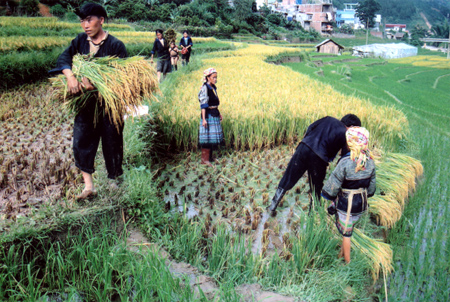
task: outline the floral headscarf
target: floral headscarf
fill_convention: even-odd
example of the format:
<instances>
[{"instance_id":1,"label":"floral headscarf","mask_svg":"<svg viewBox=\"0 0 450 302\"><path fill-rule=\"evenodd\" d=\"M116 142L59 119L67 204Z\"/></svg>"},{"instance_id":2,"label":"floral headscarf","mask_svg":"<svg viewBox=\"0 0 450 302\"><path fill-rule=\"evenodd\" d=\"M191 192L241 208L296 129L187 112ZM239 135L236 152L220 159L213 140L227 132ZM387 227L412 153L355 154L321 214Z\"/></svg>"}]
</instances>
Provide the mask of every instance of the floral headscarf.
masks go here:
<instances>
[{"instance_id":1,"label":"floral headscarf","mask_svg":"<svg viewBox=\"0 0 450 302\"><path fill-rule=\"evenodd\" d=\"M356 162L357 165L355 169L355 173L361 170L365 170L365 167L368 159L370 159L370 151L368 148L369 138L370 134L369 134L368 130L363 127L350 127L346 132L346 136L347 144L350 150L351 154L351 159Z\"/></svg>"},{"instance_id":2,"label":"floral headscarf","mask_svg":"<svg viewBox=\"0 0 450 302\"><path fill-rule=\"evenodd\" d=\"M203 75L203 82L206 82L207 80L206 78L214 73L217 73L217 70L214 68L207 68L209 69L204 70Z\"/></svg>"}]
</instances>

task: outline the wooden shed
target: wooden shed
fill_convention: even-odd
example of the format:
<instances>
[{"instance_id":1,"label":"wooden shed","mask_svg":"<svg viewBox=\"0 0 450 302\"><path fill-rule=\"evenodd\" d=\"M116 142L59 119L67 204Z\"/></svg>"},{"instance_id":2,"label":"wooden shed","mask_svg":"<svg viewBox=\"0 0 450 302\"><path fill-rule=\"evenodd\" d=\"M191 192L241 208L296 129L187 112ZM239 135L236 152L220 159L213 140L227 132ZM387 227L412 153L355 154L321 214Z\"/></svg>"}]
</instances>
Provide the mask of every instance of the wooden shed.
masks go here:
<instances>
[{"instance_id":1,"label":"wooden shed","mask_svg":"<svg viewBox=\"0 0 450 302\"><path fill-rule=\"evenodd\" d=\"M344 48L344 47L335 42L331 39L328 39L315 46L317 51L318 52L322 53L339 54Z\"/></svg>"}]
</instances>

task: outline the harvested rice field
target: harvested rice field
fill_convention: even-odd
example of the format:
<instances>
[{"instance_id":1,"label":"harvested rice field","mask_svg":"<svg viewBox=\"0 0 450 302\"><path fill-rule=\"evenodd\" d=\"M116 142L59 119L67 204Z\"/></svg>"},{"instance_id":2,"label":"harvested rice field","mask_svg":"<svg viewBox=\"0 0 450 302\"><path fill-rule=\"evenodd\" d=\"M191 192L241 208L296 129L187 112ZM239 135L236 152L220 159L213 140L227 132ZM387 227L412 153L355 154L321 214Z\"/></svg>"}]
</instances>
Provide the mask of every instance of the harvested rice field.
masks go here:
<instances>
[{"instance_id":1,"label":"harvested rice field","mask_svg":"<svg viewBox=\"0 0 450 302\"><path fill-rule=\"evenodd\" d=\"M318 64L306 45L276 46L226 42L208 38L195 38L207 53L194 55L190 64L167 76L154 97L144 99L150 114L125 120L124 175L118 190L109 187L101 151L97 152L95 180L99 196L87 202L76 202L75 197L83 188L82 179L74 164L72 149L73 116L47 81L2 90L0 109L0 233L0 300L11 301L213 301L251 301L273 296L280 301L380 301L386 299L398 301L445 301L450 293L435 291L449 282L446 222L448 212L448 191L444 185L449 166L440 150L448 145L448 113L424 102L419 107L411 96L414 92L423 99L436 97L436 107L444 107L447 70L434 58L386 62L373 59L351 60L329 58ZM369 200L369 213L362 218L352 238L352 261L347 266L338 256L341 238L324 204L314 200L314 208L310 211L311 195L306 175L284 197L274 218L266 210L289 161L309 123L325 115L340 117L349 112L356 113L372 134L371 144L377 168L377 188L375 196ZM218 90L227 146L217 152L213 169L201 165L197 142L199 115L197 95L203 69L215 66L219 73ZM36 41L27 46L12 43L14 20L1 18L0 23L9 34L1 38L2 51L43 52L60 45L51 45L53 36L49 33L42 50ZM130 26L109 24L111 30L132 50L153 38L153 34L136 32ZM65 30L68 41L76 27L47 18L40 26L30 26L30 36L45 28L49 31ZM302 62L279 65L267 63L283 56L294 56ZM427 89L412 92L407 85L418 83ZM141 241L130 244L136 234L138 228ZM18 19L20 27L34 21ZM419 280L434 280L427 288ZM329 165L328 176L336 164L337 159Z\"/></svg>"}]
</instances>

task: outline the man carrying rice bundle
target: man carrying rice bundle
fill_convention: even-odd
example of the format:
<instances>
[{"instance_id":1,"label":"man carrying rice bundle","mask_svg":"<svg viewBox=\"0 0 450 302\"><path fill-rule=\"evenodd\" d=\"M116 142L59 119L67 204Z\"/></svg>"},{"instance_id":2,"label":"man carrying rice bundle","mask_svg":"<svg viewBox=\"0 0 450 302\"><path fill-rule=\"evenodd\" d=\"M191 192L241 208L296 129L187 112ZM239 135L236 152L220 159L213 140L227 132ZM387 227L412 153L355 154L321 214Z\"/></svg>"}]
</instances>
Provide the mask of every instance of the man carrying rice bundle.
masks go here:
<instances>
[{"instance_id":1,"label":"man carrying rice bundle","mask_svg":"<svg viewBox=\"0 0 450 302\"><path fill-rule=\"evenodd\" d=\"M366 212L368 207L367 198L374 195L376 187L376 179L375 164L368 149L369 137L369 133L364 127L352 127L347 130L346 135L347 144L350 151L340 159L335 169L330 176L323 189L322 196L326 199L333 202L328 209L329 214L336 216L335 224L338 230L343 236L343 240L339 257L344 257L346 263L350 263L350 256L351 244L350 237L352 236L353 228L363 214Z\"/></svg>"},{"instance_id":2,"label":"man carrying rice bundle","mask_svg":"<svg viewBox=\"0 0 450 302\"><path fill-rule=\"evenodd\" d=\"M106 111L101 107L99 97L94 95L87 99L84 105L77 112L74 123L73 142L73 148L75 160L75 164L82 172L85 187L81 194L76 197L80 200L91 198L98 194L94 187L92 175L95 171L94 162L100 139L101 137L103 154L109 179L114 180L123 174L122 166L123 154L123 122L118 125L114 124ZM103 30L102 26L108 16L105 10L100 4L88 3L81 8L78 14L84 33L80 33L71 43L69 47L59 56L56 68L49 73L63 73L67 79L67 88L70 94L79 94L84 90L94 90L92 85L85 77L79 82L72 71L73 57L78 54L91 55L95 57L104 57L109 56L123 58L127 57L127 52L124 43ZM111 181L111 188L117 188L117 182Z\"/></svg>"},{"instance_id":3,"label":"man carrying rice bundle","mask_svg":"<svg viewBox=\"0 0 450 302\"><path fill-rule=\"evenodd\" d=\"M340 120L327 116L316 121L309 126L304 137L298 146L288 165L288 166L279 184L276 192L272 200L272 204L267 209L273 217L276 215L276 209L286 192L294 187L294 186L307 170L308 172L308 178L311 192L318 202L320 199L320 193L322 189L328 163L332 161L340 150L342 150L341 154L347 154L347 145L345 137L346 130L350 127L355 126L361 126L361 121L355 114L348 114ZM312 200L310 203L310 210L312 205Z\"/></svg>"}]
</instances>

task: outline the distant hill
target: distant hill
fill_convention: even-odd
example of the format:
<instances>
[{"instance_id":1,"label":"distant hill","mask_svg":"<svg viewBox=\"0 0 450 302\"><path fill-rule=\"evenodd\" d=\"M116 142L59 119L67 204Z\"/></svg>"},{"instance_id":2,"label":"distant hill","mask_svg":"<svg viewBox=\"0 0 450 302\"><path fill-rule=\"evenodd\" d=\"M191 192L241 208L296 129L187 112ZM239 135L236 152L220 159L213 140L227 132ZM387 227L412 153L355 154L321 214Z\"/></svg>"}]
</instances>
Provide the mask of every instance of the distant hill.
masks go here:
<instances>
[{"instance_id":1,"label":"distant hill","mask_svg":"<svg viewBox=\"0 0 450 302\"><path fill-rule=\"evenodd\" d=\"M450 0L378 0L382 7L381 11L379 12L382 16L384 23L403 23L409 26L420 24L424 26L426 22L421 14L423 14L431 25L439 24L445 21L445 20L450 14ZM344 3L356 3L359 1L345 0L333 0L333 4L339 9L342 9Z\"/></svg>"}]
</instances>

